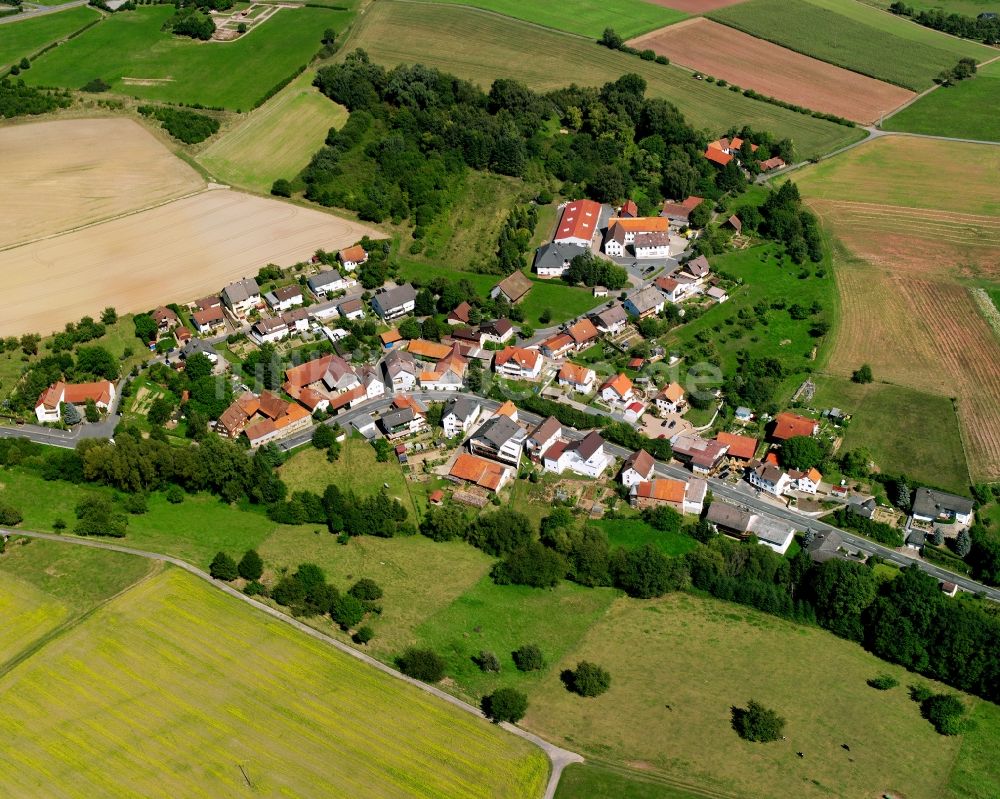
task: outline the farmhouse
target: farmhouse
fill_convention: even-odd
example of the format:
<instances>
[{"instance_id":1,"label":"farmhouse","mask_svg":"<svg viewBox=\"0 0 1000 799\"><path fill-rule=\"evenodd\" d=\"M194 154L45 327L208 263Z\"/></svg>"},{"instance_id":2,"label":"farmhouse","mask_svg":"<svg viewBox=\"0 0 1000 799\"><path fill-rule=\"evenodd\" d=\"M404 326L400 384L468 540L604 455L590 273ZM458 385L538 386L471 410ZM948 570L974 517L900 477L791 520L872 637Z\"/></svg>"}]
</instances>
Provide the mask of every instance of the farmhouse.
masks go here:
<instances>
[{"instance_id":1,"label":"farmhouse","mask_svg":"<svg viewBox=\"0 0 1000 799\"><path fill-rule=\"evenodd\" d=\"M312 292L319 298L326 297L342 291L345 291L354 284L353 280L342 276L337 270L326 270L312 276L308 279L307 283Z\"/></svg>"},{"instance_id":2,"label":"farmhouse","mask_svg":"<svg viewBox=\"0 0 1000 799\"><path fill-rule=\"evenodd\" d=\"M352 271L368 261L368 252L360 245L355 245L339 251L338 258L345 270Z\"/></svg>"},{"instance_id":3,"label":"farmhouse","mask_svg":"<svg viewBox=\"0 0 1000 799\"><path fill-rule=\"evenodd\" d=\"M582 476L595 478L599 477L614 459L604 451L604 439L595 431L591 431L584 438L571 442L558 441L547 448L542 457L544 470L561 474L567 469Z\"/></svg>"},{"instance_id":4,"label":"farmhouse","mask_svg":"<svg viewBox=\"0 0 1000 799\"><path fill-rule=\"evenodd\" d=\"M574 244L584 248L589 247L598 228L601 212L600 204L590 200L579 200L565 204L553 242L560 244Z\"/></svg>"},{"instance_id":5,"label":"farmhouse","mask_svg":"<svg viewBox=\"0 0 1000 799\"><path fill-rule=\"evenodd\" d=\"M515 271L508 276L493 287L490 293L491 300L503 296L510 304L517 304L525 297L532 286L531 280L522 271Z\"/></svg>"},{"instance_id":6,"label":"farmhouse","mask_svg":"<svg viewBox=\"0 0 1000 799\"><path fill-rule=\"evenodd\" d=\"M304 297L301 289L297 284L293 284L279 288L265 294L264 298L269 307L276 312L286 311L296 306L302 305L304 301Z\"/></svg>"},{"instance_id":7,"label":"farmhouse","mask_svg":"<svg viewBox=\"0 0 1000 799\"><path fill-rule=\"evenodd\" d=\"M519 465L522 451L527 435L523 428L507 415L496 414L489 419L469 438L468 445L471 452L515 466Z\"/></svg>"},{"instance_id":8,"label":"farmhouse","mask_svg":"<svg viewBox=\"0 0 1000 799\"><path fill-rule=\"evenodd\" d=\"M499 319L495 321L483 323L479 328L480 347L484 346L485 341L495 344L504 344L512 338L515 332L513 324L507 319Z\"/></svg>"},{"instance_id":9,"label":"farmhouse","mask_svg":"<svg viewBox=\"0 0 1000 799\"><path fill-rule=\"evenodd\" d=\"M58 422L62 419L61 404L83 405L92 400L99 410L106 411L110 409L115 400L116 390L114 384L106 380L91 383L75 384L58 381L41 393L35 407L36 417L40 423L49 422Z\"/></svg>"},{"instance_id":10,"label":"farmhouse","mask_svg":"<svg viewBox=\"0 0 1000 799\"><path fill-rule=\"evenodd\" d=\"M258 286L255 280L251 278L245 278L225 286L221 294L222 303L237 316L241 317L260 304L261 300Z\"/></svg>"},{"instance_id":11,"label":"farmhouse","mask_svg":"<svg viewBox=\"0 0 1000 799\"><path fill-rule=\"evenodd\" d=\"M526 442L526 447L530 457L537 460L546 450L550 446L557 441L562 434L562 425L555 417L549 416L538 425L529 435Z\"/></svg>"},{"instance_id":12,"label":"farmhouse","mask_svg":"<svg viewBox=\"0 0 1000 799\"><path fill-rule=\"evenodd\" d=\"M660 215L664 217L677 226L684 226L689 224L690 213L704 201L702 197L690 196L681 202L664 201Z\"/></svg>"},{"instance_id":13,"label":"farmhouse","mask_svg":"<svg viewBox=\"0 0 1000 799\"><path fill-rule=\"evenodd\" d=\"M605 238L604 247L606 254L615 257L622 257L626 255L626 246L631 245L635 246L636 257L657 257L649 255L639 256L639 237L648 234L662 234L662 246L665 251L662 257L669 255L669 221L661 217L650 217L624 218L618 217L610 220L607 234ZM647 250L661 239L655 239L643 238L643 247Z\"/></svg>"},{"instance_id":14,"label":"farmhouse","mask_svg":"<svg viewBox=\"0 0 1000 799\"><path fill-rule=\"evenodd\" d=\"M577 244L552 242L541 246L537 249L534 261L534 271L540 278L548 278L561 277L569 268L572 259L588 251L586 247Z\"/></svg>"},{"instance_id":15,"label":"farmhouse","mask_svg":"<svg viewBox=\"0 0 1000 799\"><path fill-rule=\"evenodd\" d=\"M707 493L707 481L697 478L687 481L665 478L659 478L632 485L630 489L630 503L637 508L648 508L662 506L670 507L681 513L694 514L701 514L705 497Z\"/></svg>"},{"instance_id":16,"label":"farmhouse","mask_svg":"<svg viewBox=\"0 0 1000 799\"><path fill-rule=\"evenodd\" d=\"M747 478L750 484L759 489L780 497L790 486L791 482L789 475L776 465L764 462L752 461L747 472Z\"/></svg>"},{"instance_id":17,"label":"farmhouse","mask_svg":"<svg viewBox=\"0 0 1000 799\"><path fill-rule=\"evenodd\" d=\"M210 332L225 325L225 317L221 307L215 307L196 311L191 316L192 322L197 332L202 333Z\"/></svg>"},{"instance_id":18,"label":"farmhouse","mask_svg":"<svg viewBox=\"0 0 1000 799\"><path fill-rule=\"evenodd\" d=\"M596 379L596 373L591 369L568 362L565 362L558 373L558 385L568 387L580 393L589 393L593 390Z\"/></svg>"},{"instance_id":19,"label":"farmhouse","mask_svg":"<svg viewBox=\"0 0 1000 799\"><path fill-rule=\"evenodd\" d=\"M797 436L814 436L818 431L819 425L815 420L790 412L783 412L776 415L771 435L772 439L781 442Z\"/></svg>"},{"instance_id":20,"label":"farmhouse","mask_svg":"<svg viewBox=\"0 0 1000 799\"><path fill-rule=\"evenodd\" d=\"M452 348L448 345L423 339L414 339L408 342L407 349L410 354L418 358L429 360L438 360L445 357L450 353Z\"/></svg>"},{"instance_id":21,"label":"farmhouse","mask_svg":"<svg viewBox=\"0 0 1000 799\"><path fill-rule=\"evenodd\" d=\"M385 320L391 320L413 312L417 293L413 286L407 283L397 287L380 291L373 296L371 300L373 309L378 316Z\"/></svg>"},{"instance_id":22,"label":"farmhouse","mask_svg":"<svg viewBox=\"0 0 1000 799\"><path fill-rule=\"evenodd\" d=\"M626 403L632 400L634 393L632 381L623 372L617 375L609 378L600 386L601 397L605 402L618 403Z\"/></svg>"},{"instance_id":23,"label":"farmhouse","mask_svg":"<svg viewBox=\"0 0 1000 799\"><path fill-rule=\"evenodd\" d=\"M451 438L458 435L466 435L478 419L482 409L480 404L471 398L463 397L458 397L447 402L444 408L442 416L442 424L446 438Z\"/></svg>"},{"instance_id":24,"label":"farmhouse","mask_svg":"<svg viewBox=\"0 0 1000 799\"><path fill-rule=\"evenodd\" d=\"M389 383L395 392L405 392L413 390L416 386L418 370L415 358L408 352L400 350L393 350L385 358L383 364Z\"/></svg>"},{"instance_id":25,"label":"farmhouse","mask_svg":"<svg viewBox=\"0 0 1000 799\"><path fill-rule=\"evenodd\" d=\"M762 172L768 172L777 169L785 168L786 164L780 157L775 156L760 162L760 168Z\"/></svg>"},{"instance_id":26,"label":"farmhouse","mask_svg":"<svg viewBox=\"0 0 1000 799\"><path fill-rule=\"evenodd\" d=\"M514 470L507 466L464 452L458 455L449 472L449 476L453 479L472 483L495 493L500 491L514 476Z\"/></svg>"},{"instance_id":27,"label":"farmhouse","mask_svg":"<svg viewBox=\"0 0 1000 799\"><path fill-rule=\"evenodd\" d=\"M421 387L429 390L452 391L458 390L463 386L465 373L468 363L467 359L462 355L458 344L456 342L444 357L437 361L434 369L421 372L418 379Z\"/></svg>"},{"instance_id":28,"label":"farmhouse","mask_svg":"<svg viewBox=\"0 0 1000 799\"><path fill-rule=\"evenodd\" d=\"M913 501L912 512L915 520L929 522L951 519L961 524L968 524L972 519L974 508L972 500L937 490L921 487L916 490Z\"/></svg>"},{"instance_id":29,"label":"farmhouse","mask_svg":"<svg viewBox=\"0 0 1000 799\"><path fill-rule=\"evenodd\" d=\"M651 455L642 448L629 456L624 462L619 477L623 486L631 487L641 483L651 481L654 475L655 461Z\"/></svg>"},{"instance_id":30,"label":"farmhouse","mask_svg":"<svg viewBox=\"0 0 1000 799\"><path fill-rule=\"evenodd\" d=\"M665 306L665 299L663 293L654 286L647 286L628 295L624 303L624 308L628 314L642 319L661 313Z\"/></svg>"},{"instance_id":31,"label":"farmhouse","mask_svg":"<svg viewBox=\"0 0 1000 799\"><path fill-rule=\"evenodd\" d=\"M704 154L707 159L720 166L726 166L740 151L744 142L739 136L732 139L724 138L710 142ZM758 148L756 145L751 144L752 151L756 152Z\"/></svg>"},{"instance_id":32,"label":"farmhouse","mask_svg":"<svg viewBox=\"0 0 1000 799\"><path fill-rule=\"evenodd\" d=\"M494 368L497 373L510 378L533 380L538 378L543 364L543 357L539 351L515 346L510 346L495 354Z\"/></svg>"},{"instance_id":33,"label":"farmhouse","mask_svg":"<svg viewBox=\"0 0 1000 799\"><path fill-rule=\"evenodd\" d=\"M341 303L336 306L340 316L348 320L355 320L364 318L364 306L361 299L353 299Z\"/></svg>"},{"instance_id":34,"label":"farmhouse","mask_svg":"<svg viewBox=\"0 0 1000 799\"><path fill-rule=\"evenodd\" d=\"M658 393L655 398L655 402L658 409L663 413L676 413L683 409L686 404L685 393L682 387L676 382L671 382Z\"/></svg>"},{"instance_id":35,"label":"farmhouse","mask_svg":"<svg viewBox=\"0 0 1000 799\"><path fill-rule=\"evenodd\" d=\"M748 436L719 431L714 439L719 443L728 447L727 457L736 465L746 466L754 459L758 445L758 440Z\"/></svg>"},{"instance_id":36,"label":"farmhouse","mask_svg":"<svg viewBox=\"0 0 1000 799\"><path fill-rule=\"evenodd\" d=\"M716 441L704 439L692 433L678 435L671 443L674 457L691 468L693 472L700 474L709 474L719 465L728 450L726 445Z\"/></svg>"},{"instance_id":37,"label":"farmhouse","mask_svg":"<svg viewBox=\"0 0 1000 799\"><path fill-rule=\"evenodd\" d=\"M622 331L625 327L628 320L628 316L624 307L619 303L615 303L614 305L598 313L592 315L591 318L598 330L603 333L614 335Z\"/></svg>"}]
</instances>

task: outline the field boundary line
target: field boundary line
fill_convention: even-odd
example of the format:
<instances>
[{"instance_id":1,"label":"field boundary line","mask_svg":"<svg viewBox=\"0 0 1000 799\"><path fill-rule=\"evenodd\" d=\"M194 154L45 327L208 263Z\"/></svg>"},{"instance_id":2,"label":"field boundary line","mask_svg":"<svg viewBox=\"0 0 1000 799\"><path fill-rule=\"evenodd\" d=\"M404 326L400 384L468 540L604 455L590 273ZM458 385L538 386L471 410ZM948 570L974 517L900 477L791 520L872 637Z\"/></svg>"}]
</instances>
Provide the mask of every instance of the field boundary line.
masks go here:
<instances>
[{"instance_id":1,"label":"field boundary line","mask_svg":"<svg viewBox=\"0 0 1000 799\"><path fill-rule=\"evenodd\" d=\"M658 784L680 789L707 799L742 799L739 795L726 792L720 789L710 788L703 785L675 778L658 771L643 771L627 767L618 763L601 759L589 758L587 762L604 769L642 782Z\"/></svg>"},{"instance_id":2,"label":"field boundary line","mask_svg":"<svg viewBox=\"0 0 1000 799\"><path fill-rule=\"evenodd\" d=\"M16 536L53 541L132 555L175 566L199 578L221 591L247 604L268 616L292 627L299 631L396 679L409 684L465 712L486 721L480 709L434 686L412 678L384 663L266 604L246 595L229 585L214 579L206 572L178 557L91 539L26 530L0 529L0 536ZM542 799L553 799L563 768L572 763L584 763L584 758L580 755L552 744L537 735L517 726L504 722L497 726L537 746L546 754L550 764L550 776ZM128 590L139 583L132 583Z\"/></svg>"},{"instance_id":3,"label":"field boundary line","mask_svg":"<svg viewBox=\"0 0 1000 799\"><path fill-rule=\"evenodd\" d=\"M598 41L582 34L575 33L499 12L461 3L455 3L449 2L445 4L428 0L382 0L383 3L407 3L412 5L435 6L439 7L444 5L490 16L498 17L543 30L594 43L599 46ZM648 31L641 35L646 35L653 31Z\"/></svg>"},{"instance_id":4,"label":"field boundary line","mask_svg":"<svg viewBox=\"0 0 1000 799\"><path fill-rule=\"evenodd\" d=\"M879 130L882 130L882 126L886 120L890 119L932 92L939 89L943 88L942 84L935 83L934 85L919 93L914 97L900 106L883 115L877 126ZM990 59L978 63L977 68L987 66L995 62L1000 59L1000 54ZM964 41L969 41L958 37L954 37ZM913 24L920 24L915 22Z\"/></svg>"}]
</instances>

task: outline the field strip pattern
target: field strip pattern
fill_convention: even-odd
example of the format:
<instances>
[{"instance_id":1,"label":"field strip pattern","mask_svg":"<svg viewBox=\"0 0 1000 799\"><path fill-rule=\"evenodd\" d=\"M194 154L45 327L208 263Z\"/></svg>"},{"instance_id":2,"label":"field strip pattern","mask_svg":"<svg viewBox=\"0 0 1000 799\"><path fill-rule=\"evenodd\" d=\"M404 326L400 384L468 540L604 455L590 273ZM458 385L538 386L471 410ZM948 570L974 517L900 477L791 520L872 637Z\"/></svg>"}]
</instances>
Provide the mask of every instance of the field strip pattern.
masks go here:
<instances>
[{"instance_id":1,"label":"field strip pattern","mask_svg":"<svg viewBox=\"0 0 1000 799\"><path fill-rule=\"evenodd\" d=\"M804 55L705 18L695 18L636 38L629 43L638 49L650 49L674 62L745 88L798 105L865 123L874 122L882 114L897 108L917 96L913 92Z\"/></svg>"}]
</instances>

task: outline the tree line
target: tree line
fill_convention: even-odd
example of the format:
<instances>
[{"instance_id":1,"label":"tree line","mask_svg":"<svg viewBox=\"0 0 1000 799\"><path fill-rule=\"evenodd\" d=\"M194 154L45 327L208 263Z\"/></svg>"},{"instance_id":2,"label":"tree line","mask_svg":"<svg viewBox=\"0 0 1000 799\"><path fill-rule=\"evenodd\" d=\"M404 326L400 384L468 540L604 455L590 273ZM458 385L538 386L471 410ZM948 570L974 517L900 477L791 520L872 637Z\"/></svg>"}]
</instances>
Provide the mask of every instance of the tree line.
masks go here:
<instances>
[{"instance_id":1,"label":"tree line","mask_svg":"<svg viewBox=\"0 0 1000 799\"><path fill-rule=\"evenodd\" d=\"M955 13L947 13L938 9L915 11L914 8L896 0L888 8L893 14L909 17L919 24L963 38L978 40L988 45L1000 44L1000 18L983 14L973 17Z\"/></svg>"}]
</instances>

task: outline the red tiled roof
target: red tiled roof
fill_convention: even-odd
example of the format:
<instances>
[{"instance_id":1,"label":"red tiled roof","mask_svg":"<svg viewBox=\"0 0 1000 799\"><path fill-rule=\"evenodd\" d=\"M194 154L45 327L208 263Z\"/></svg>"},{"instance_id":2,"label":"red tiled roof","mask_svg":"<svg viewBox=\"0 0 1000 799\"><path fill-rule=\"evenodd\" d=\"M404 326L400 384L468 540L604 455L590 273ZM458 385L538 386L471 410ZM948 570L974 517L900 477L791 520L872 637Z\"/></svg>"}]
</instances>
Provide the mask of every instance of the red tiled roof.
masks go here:
<instances>
[{"instance_id":1,"label":"red tiled roof","mask_svg":"<svg viewBox=\"0 0 1000 799\"><path fill-rule=\"evenodd\" d=\"M775 425L772 437L779 440L784 440L798 436L812 436L817 424L814 420L794 413L785 412L778 414L775 418Z\"/></svg>"},{"instance_id":2,"label":"red tiled roof","mask_svg":"<svg viewBox=\"0 0 1000 799\"><path fill-rule=\"evenodd\" d=\"M733 156L725 153L720 149L709 147L704 154L706 158L714 163L724 166L733 160Z\"/></svg>"},{"instance_id":3,"label":"red tiled roof","mask_svg":"<svg viewBox=\"0 0 1000 799\"><path fill-rule=\"evenodd\" d=\"M581 344L596 339L599 335L597 328L588 318L584 318L569 327L566 332L577 344Z\"/></svg>"},{"instance_id":4,"label":"red tiled roof","mask_svg":"<svg viewBox=\"0 0 1000 799\"><path fill-rule=\"evenodd\" d=\"M569 362L563 364L558 375L558 379L582 385L586 383L591 370L586 367Z\"/></svg>"},{"instance_id":5,"label":"red tiled roof","mask_svg":"<svg viewBox=\"0 0 1000 799\"><path fill-rule=\"evenodd\" d=\"M599 203L589 200L579 200L567 204L564 208L554 241L572 238L586 240L590 240L596 231L601 211L601 207Z\"/></svg>"},{"instance_id":6,"label":"red tiled roof","mask_svg":"<svg viewBox=\"0 0 1000 799\"><path fill-rule=\"evenodd\" d=\"M612 388L620 397L624 397L632 388L632 382L623 372L606 380L601 387L602 393L605 388Z\"/></svg>"},{"instance_id":7,"label":"red tiled roof","mask_svg":"<svg viewBox=\"0 0 1000 799\"><path fill-rule=\"evenodd\" d=\"M541 357L539 351L515 347L508 347L497 353L495 357L495 365L501 366L512 360L522 368L526 369L533 370L539 358Z\"/></svg>"},{"instance_id":8,"label":"red tiled roof","mask_svg":"<svg viewBox=\"0 0 1000 799\"><path fill-rule=\"evenodd\" d=\"M367 251L360 245L355 245L340 251L339 255L342 262L359 262L364 261L367 257Z\"/></svg>"},{"instance_id":9,"label":"red tiled roof","mask_svg":"<svg viewBox=\"0 0 1000 799\"><path fill-rule=\"evenodd\" d=\"M757 439L746 436L724 432L720 432L716 435L715 440L722 444L728 445L729 449L728 454L735 458L749 461L754 457L758 444Z\"/></svg>"},{"instance_id":10,"label":"red tiled roof","mask_svg":"<svg viewBox=\"0 0 1000 799\"><path fill-rule=\"evenodd\" d=\"M660 478L647 482L642 482L637 487L637 495L642 498L648 498L660 501L682 504L685 497L687 484L683 481L666 478Z\"/></svg>"},{"instance_id":11,"label":"red tiled roof","mask_svg":"<svg viewBox=\"0 0 1000 799\"><path fill-rule=\"evenodd\" d=\"M626 231L631 232L669 232L669 220L662 217L639 217L637 218L614 218L609 221L609 228L616 224Z\"/></svg>"}]
</instances>

